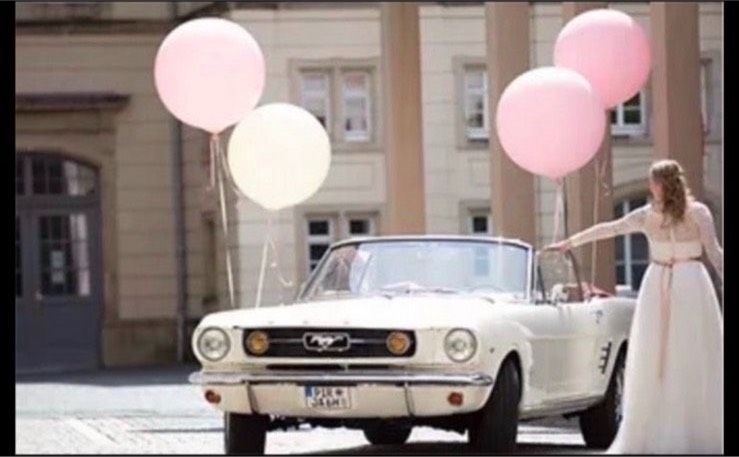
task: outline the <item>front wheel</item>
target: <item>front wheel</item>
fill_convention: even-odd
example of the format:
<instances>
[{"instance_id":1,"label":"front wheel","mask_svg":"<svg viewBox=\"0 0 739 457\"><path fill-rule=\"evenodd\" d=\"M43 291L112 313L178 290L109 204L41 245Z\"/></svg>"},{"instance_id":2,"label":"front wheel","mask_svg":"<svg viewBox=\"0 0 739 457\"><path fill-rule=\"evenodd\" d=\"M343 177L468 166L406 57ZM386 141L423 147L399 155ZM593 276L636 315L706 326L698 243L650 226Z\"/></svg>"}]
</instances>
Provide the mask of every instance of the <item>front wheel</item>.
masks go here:
<instances>
[{"instance_id":1,"label":"front wheel","mask_svg":"<svg viewBox=\"0 0 739 457\"><path fill-rule=\"evenodd\" d=\"M585 411L580 415L580 425L583 437L588 447L593 448L606 448L610 446L616 436L622 417L622 401L624 381L625 354L622 350L617 358L605 397L601 402Z\"/></svg>"},{"instance_id":2,"label":"front wheel","mask_svg":"<svg viewBox=\"0 0 739 457\"><path fill-rule=\"evenodd\" d=\"M469 440L472 447L475 451L485 453L510 453L515 450L516 444L521 386L520 377L517 369L513 362L509 360L501 367L493 390L486 404L481 411L475 414L469 430Z\"/></svg>"},{"instance_id":3,"label":"front wheel","mask_svg":"<svg viewBox=\"0 0 739 457\"><path fill-rule=\"evenodd\" d=\"M262 415L253 415L233 413L226 413L224 417L224 448L226 455L263 455L265 451L265 445L267 429L269 422L269 417Z\"/></svg>"}]
</instances>

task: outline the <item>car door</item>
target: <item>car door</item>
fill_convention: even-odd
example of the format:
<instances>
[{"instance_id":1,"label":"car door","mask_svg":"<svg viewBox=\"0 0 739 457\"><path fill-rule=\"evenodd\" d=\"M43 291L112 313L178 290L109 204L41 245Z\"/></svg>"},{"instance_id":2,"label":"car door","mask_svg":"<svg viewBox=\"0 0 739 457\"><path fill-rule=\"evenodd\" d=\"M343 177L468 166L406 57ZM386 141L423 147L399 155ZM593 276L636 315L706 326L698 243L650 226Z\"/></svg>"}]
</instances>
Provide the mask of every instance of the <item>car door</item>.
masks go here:
<instances>
[{"instance_id":1,"label":"car door","mask_svg":"<svg viewBox=\"0 0 739 457\"><path fill-rule=\"evenodd\" d=\"M551 308L549 319L550 346L548 350L548 379L547 394L550 401L567 401L586 397L591 394L594 368L596 364L597 346L599 331L603 316L599 303L585 301L575 259L570 253L547 252L539 254L539 271L544 292L544 305Z\"/></svg>"}]
</instances>

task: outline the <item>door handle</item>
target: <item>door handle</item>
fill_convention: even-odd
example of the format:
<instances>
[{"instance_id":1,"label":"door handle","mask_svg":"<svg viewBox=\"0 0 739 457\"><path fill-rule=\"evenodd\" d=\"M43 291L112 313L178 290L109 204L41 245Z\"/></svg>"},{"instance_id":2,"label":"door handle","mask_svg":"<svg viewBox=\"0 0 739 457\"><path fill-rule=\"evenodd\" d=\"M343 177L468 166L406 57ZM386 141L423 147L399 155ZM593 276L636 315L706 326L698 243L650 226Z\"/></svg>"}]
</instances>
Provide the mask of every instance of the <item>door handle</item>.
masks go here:
<instances>
[{"instance_id":1,"label":"door handle","mask_svg":"<svg viewBox=\"0 0 739 457\"><path fill-rule=\"evenodd\" d=\"M44 299L44 295L39 291L36 291L35 296L36 300L39 301L43 300Z\"/></svg>"}]
</instances>

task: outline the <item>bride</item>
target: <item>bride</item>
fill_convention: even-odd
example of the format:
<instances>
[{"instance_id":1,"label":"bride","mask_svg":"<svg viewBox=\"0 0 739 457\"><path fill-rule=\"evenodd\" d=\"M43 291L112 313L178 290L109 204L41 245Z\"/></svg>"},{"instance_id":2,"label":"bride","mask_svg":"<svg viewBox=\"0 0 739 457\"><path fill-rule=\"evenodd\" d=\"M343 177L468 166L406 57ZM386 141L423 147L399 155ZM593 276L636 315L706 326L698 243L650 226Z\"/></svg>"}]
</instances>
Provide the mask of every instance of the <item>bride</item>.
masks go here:
<instances>
[{"instance_id":1,"label":"bride","mask_svg":"<svg viewBox=\"0 0 739 457\"><path fill-rule=\"evenodd\" d=\"M623 401L623 420L608 453L640 454L645 453L719 454L723 452L723 323L716 295L707 271L700 260L703 248L723 283L723 251L716 238L713 218L708 208L691 197L680 165L671 159L654 163L649 172L649 183L653 201L615 221L598 224L546 248L565 250L593 241L634 232L642 232L648 237L651 261L642 282L632 323L626 361Z\"/></svg>"}]
</instances>

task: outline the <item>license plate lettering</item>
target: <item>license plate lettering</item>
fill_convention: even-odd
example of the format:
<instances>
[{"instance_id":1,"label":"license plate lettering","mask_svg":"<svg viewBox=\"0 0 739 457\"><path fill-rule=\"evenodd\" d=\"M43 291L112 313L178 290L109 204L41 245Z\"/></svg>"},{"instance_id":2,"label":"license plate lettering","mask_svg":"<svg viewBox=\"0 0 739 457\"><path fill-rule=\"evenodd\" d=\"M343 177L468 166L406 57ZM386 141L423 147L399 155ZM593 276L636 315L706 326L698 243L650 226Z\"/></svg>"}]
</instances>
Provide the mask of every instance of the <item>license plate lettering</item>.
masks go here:
<instances>
[{"instance_id":1,"label":"license plate lettering","mask_svg":"<svg viewBox=\"0 0 739 457\"><path fill-rule=\"evenodd\" d=\"M329 386L305 386L304 393L307 407L314 409L347 409L351 407L349 388L345 387Z\"/></svg>"}]
</instances>

